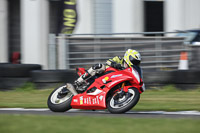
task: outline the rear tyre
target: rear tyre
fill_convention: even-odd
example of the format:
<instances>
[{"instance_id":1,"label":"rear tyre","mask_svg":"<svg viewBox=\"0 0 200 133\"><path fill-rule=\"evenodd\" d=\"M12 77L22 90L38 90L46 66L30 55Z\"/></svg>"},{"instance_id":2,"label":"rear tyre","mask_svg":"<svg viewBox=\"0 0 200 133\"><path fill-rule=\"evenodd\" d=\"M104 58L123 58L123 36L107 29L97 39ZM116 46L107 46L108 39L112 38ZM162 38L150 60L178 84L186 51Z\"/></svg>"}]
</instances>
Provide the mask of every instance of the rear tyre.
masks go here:
<instances>
[{"instance_id":1,"label":"rear tyre","mask_svg":"<svg viewBox=\"0 0 200 133\"><path fill-rule=\"evenodd\" d=\"M61 87L55 89L50 95L47 102L49 109L54 112L64 112L72 108L71 106L71 102L73 95L70 91L64 95L60 96L59 95L59 94L65 86L61 86Z\"/></svg>"},{"instance_id":2,"label":"rear tyre","mask_svg":"<svg viewBox=\"0 0 200 133\"><path fill-rule=\"evenodd\" d=\"M140 98L140 94L137 88L129 88L127 93L123 94L120 98L118 94L122 92L116 91L118 92L113 91L108 99L107 106L108 111L112 113L124 113L128 111L135 106L138 102Z\"/></svg>"}]
</instances>

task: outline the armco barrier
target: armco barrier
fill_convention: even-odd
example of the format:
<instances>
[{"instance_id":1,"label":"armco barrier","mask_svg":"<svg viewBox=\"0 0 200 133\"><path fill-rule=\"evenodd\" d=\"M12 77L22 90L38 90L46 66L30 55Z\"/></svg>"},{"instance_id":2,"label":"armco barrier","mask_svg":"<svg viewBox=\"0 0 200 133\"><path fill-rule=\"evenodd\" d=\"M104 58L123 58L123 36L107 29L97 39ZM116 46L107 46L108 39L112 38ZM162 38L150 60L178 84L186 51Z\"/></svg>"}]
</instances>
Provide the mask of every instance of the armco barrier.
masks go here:
<instances>
[{"instance_id":1,"label":"armco barrier","mask_svg":"<svg viewBox=\"0 0 200 133\"><path fill-rule=\"evenodd\" d=\"M2 77L4 78L0 77L0 90L3 89L10 89L22 87L25 83L30 82L31 82L31 78L29 77L12 77L14 78L8 77L9 78L5 77Z\"/></svg>"},{"instance_id":2,"label":"armco barrier","mask_svg":"<svg viewBox=\"0 0 200 133\"><path fill-rule=\"evenodd\" d=\"M32 82L47 82L51 83L52 81L52 83L67 82L73 82L76 78L77 80L77 75L74 70L35 70L31 72L31 76Z\"/></svg>"},{"instance_id":3,"label":"armco barrier","mask_svg":"<svg viewBox=\"0 0 200 133\"><path fill-rule=\"evenodd\" d=\"M172 80L174 84L200 84L200 70L176 70L178 71L174 71L172 74Z\"/></svg>"},{"instance_id":4,"label":"armco barrier","mask_svg":"<svg viewBox=\"0 0 200 133\"><path fill-rule=\"evenodd\" d=\"M5 64L0 64L0 77L12 77L10 78L19 77L30 77L30 72L33 70L40 70L42 69L41 65L35 64L13 64L3 63Z\"/></svg>"},{"instance_id":5,"label":"armco barrier","mask_svg":"<svg viewBox=\"0 0 200 133\"><path fill-rule=\"evenodd\" d=\"M35 84L37 88L42 88L53 87L57 85L57 84L74 83L74 82L78 77L78 76L75 71L76 70L36 70L31 72L31 81Z\"/></svg>"},{"instance_id":6,"label":"armco barrier","mask_svg":"<svg viewBox=\"0 0 200 133\"><path fill-rule=\"evenodd\" d=\"M146 83L147 88L153 86L163 86L171 84L175 85L177 88L182 89L190 89L199 87L200 83L200 70L177 70L175 71L155 71L143 72L143 78L145 85Z\"/></svg>"},{"instance_id":7,"label":"armco barrier","mask_svg":"<svg viewBox=\"0 0 200 133\"><path fill-rule=\"evenodd\" d=\"M173 80L172 85L173 83L176 87L177 88L184 90L193 89L199 88L200 86L199 87L200 83L200 70L177 70L179 71L174 71L172 74L172 82Z\"/></svg>"},{"instance_id":8,"label":"armco barrier","mask_svg":"<svg viewBox=\"0 0 200 133\"><path fill-rule=\"evenodd\" d=\"M172 71L144 71L143 74L143 79L145 84L153 84L151 85L156 84L168 84L172 83L171 78L172 80L171 76L172 78Z\"/></svg>"},{"instance_id":9,"label":"armco barrier","mask_svg":"<svg viewBox=\"0 0 200 133\"><path fill-rule=\"evenodd\" d=\"M143 74L143 78L145 85L146 83L147 90L149 86L155 86L160 85L158 86L163 86L167 85L172 84L176 85L178 88L183 89L188 89L193 88L199 85L200 83L200 71L192 70L179 70L175 71L144 71ZM74 70L40 70L30 72L32 73L32 82L36 84L39 87L43 87L52 85L56 83L68 83L66 82L74 83L74 79L75 81L78 77Z\"/></svg>"},{"instance_id":10,"label":"armco barrier","mask_svg":"<svg viewBox=\"0 0 200 133\"><path fill-rule=\"evenodd\" d=\"M20 87L24 85L25 83L30 82L31 82L31 78L30 73L32 70L40 70L42 69L41 65L35 64L14 64L4 63L0 63L0 89L10 89Z\"/></svg>"},{"instance_id":11,"label":"armco barrier","mask_svg":"<svg viewBox=\"0 0 200 133\"><path fill-rule=\"evenodd\" d=\"M24 83L29 82L35 83L37 87L41 88L50 87L54 87L55 85L56 84L61 83L63 84L68 82L70 83L74 83L74 82L78 77L78 76L75 71L76 70L41 70L41 66L39 65L33 65L17 64L19 65L13 64L0 64L0 89L7 89L19 87L23 85ZM148 85L154 86L155 85L166 85L173 84L182 89L188 89L196 87L200 84L200 70L178 70L174 71L144 71L143 74L143 79L147 89L148 89Z\"/></svg>"}]
</instances>

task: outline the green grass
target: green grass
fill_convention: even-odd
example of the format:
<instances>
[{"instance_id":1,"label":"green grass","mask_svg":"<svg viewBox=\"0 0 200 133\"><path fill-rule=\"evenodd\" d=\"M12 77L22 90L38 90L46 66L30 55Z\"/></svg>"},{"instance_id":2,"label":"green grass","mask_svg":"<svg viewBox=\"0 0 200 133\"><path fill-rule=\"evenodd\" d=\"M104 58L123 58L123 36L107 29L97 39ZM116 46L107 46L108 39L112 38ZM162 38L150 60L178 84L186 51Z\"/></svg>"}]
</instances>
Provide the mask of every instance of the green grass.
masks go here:
<instances>
[{"instance_id":1,"label":"green grass","mask_svg":"<svg viewBox=\"0 0 200 133\"><path fill-rule=\"evenodd\" d=\"M200 130L199 122L200 124L200 119L192 119L188 118L176 119L170 118L172 119L166 118L138 118L116 117L103 117L81 116L47 116L25 115L0 115L0 132L3 133L132 133L130 132L144 133L198 133Z\"/></svg>"},{"instance_id":2,"label":"green grass","mask_svg":"<svg viewBox=\"0 0 200 133\"><path fill-rule=\"evenodd\" d=\"M134 132L141 133L196 133L200 132L200 119L198 118L159 118L136 118L122 117L121 115L113 117L99 116L101 117L87 116L61 116L39 115L26 115L14 114L10 115L6 114L0 114L0 133L73 133L128 133ZM178 90L172 86L168 86L161 89L156 89L148 90L141 95L141 99L134 109L135 110L142 110L146 111L151 110L164 110L168 111L187 110L196 110L200 111L200 89L184 91ZM48 96L53 89L36 90L31 87L27 87L23 88L19 88L13 91L0 91L0 107L12 107L35 108L45 108L48 106L46 104Z\"/></svg>"},{"instance_id":3,"label":"green grass","mask_svg":"<svg viewBox=\"0 0 200 133\"><path fill-rule=\"evenodd\" d=\"M171 111L190 110L196 110L200 111L200 89L190 90L178 90L172 86L167 86L162 89L156 90L158 89L148 90L142 94L140 100L138 104L134 109L137 110L162 110Z\"/></svg>"},{"instance_id":4,"label":"green grass","mask_svg":"<svg viewBox=\"0 0 200 133\"><path fill-rule=\"evenodd\" d=\"M1 108L6 107L14 107L31 108L46 108L47 106L47 99L49 94L51 93L52 89L44 89L42 90L32 90L26 91L28 90L22 91L24 90L7 91L0 91L0 106Z\"/></svg>"},{"instance_id":5,"label":"green grass","mask_svg":"<svg viewBox=\"0 0 200 133\"><path fill-rule=\"evenodd\" d=\"M167 86L161 89L153 89L145 91L141 96L139 103L132 109L137 110L142 110L146 111L151 110L162 110L169 111L190 110L196 110L200 111L200 89L183 91L179 90L178 90L172 86ZM25 89L21 88L13 91L0 91L0 108L7 107L12 107L33 108L46 108L47 106L47 99L49 95L53 89L47 89L39 90L29 89L25 88Z\"/></svg>"}]
</instances>

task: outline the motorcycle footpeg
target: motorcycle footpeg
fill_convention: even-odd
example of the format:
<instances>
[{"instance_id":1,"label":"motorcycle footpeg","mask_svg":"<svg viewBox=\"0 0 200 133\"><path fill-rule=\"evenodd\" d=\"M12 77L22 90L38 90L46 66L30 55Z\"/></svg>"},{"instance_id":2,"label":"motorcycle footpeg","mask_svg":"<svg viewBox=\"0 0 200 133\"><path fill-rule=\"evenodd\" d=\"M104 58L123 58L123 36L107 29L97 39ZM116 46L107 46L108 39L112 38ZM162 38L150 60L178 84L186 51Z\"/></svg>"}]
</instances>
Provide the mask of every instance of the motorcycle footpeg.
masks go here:
<instances>
[{"instance_id":1,"label":"motorcycle footpeg","mask_svg":"<svg viewBox=\"0 0 200 133\"><path fill-rule=\"evenodd\" d=\"M77 91L84 92L87 88L87 86L80 86L76 88Z\"/></svg>"}]
</instances>

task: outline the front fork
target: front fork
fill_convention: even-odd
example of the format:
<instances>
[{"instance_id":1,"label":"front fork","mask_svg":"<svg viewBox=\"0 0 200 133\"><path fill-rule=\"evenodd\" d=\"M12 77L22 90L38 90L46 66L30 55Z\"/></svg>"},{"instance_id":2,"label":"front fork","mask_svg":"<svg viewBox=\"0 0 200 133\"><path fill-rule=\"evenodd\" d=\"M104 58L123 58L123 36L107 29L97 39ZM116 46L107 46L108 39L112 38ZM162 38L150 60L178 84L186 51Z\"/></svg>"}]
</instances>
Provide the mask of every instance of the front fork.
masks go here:
<instances>
[{"instance_id":1,"label":"front fork","mask_svg":"<svg viewBox=\"0 0 200 133\"><path fill-rule=\"evenodd\" d=\"M123 82L121 88L121 92L123 92L127 93L128 91L128 87L125 86L125 82Z\"/></svg>"},{"instance_id":2,"label":"front fork","mask_svg":"<svg viewBox=\"0 0 200 133\"><path fill-rule=\"evenodd\" d=\"M120 89L119 93L117 93L117 95L116 99L121 98L128 92L128 88L126 87L125 86L125 82L123 82L121 87L121 91Z\"/></svg>"}]
</instances>

